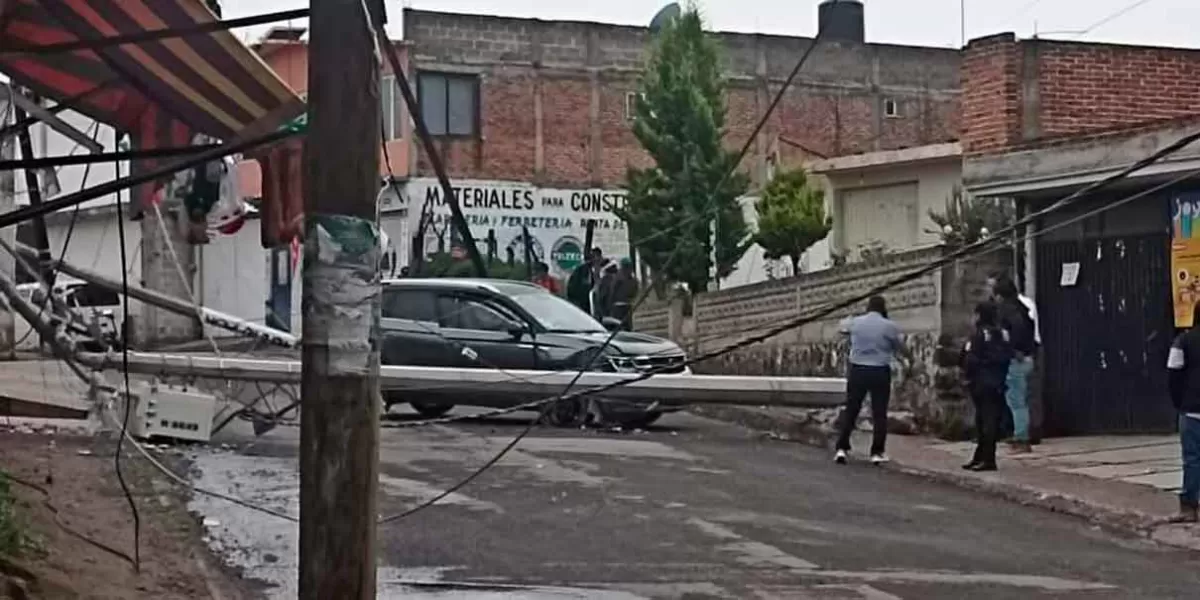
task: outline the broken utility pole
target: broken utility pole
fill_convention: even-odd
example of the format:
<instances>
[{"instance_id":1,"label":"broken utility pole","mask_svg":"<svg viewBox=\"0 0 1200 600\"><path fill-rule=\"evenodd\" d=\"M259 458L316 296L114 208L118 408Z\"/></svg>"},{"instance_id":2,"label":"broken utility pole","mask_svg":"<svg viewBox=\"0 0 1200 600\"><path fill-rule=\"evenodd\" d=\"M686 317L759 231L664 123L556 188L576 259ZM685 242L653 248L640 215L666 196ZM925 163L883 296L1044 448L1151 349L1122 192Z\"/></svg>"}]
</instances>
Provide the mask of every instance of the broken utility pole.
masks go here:
<instances>
[{"instance_id":1,"label":"broken utility pole","mask_svg":"<svg viewBox=\"0 0 1200 600\"><path fill-rule=\"evenodd\" d=\"M15 359L16 346L15 327L17 313L15 308L5 302L0 304L0 359L9 360ZM7 212L15 209L15 188L13 171L5 170L0 172L0 212ZM16 282L16 258L5 254L0 259L0 274ZM12 137L0 135L0 161L14 158L15 149ZM12 98L0 98L0 125L7 129ZM0 229L0 240L15 244L17 227L16 225Z\"/></svg>"},{"instance_id":2,"label":"broken utility pole","mask_svg":"<svg viewBox=\"0 0 1200 600\"><path fill-rule=\"evenodd\" d=\"M55 272L50 268L51 256L49 246L48 232L44 216L38 216L33 219L34 235L34 244L38 254L38 267L41 272L37 274L29 273L30 276L39 275L48 286L47 293L52 295L55 282ZM41 187L37 173L31 169L27 168L23 170L30 207L39 207L42 203ZM22 158L26 160L35 159L29 127L20 132L19 137L20 150ZM20 121L27 117L23 108L16 107L14 113L16 120ZM17 94L13 93L10 99L15 101ZM49 303L49 295L42 301ZM42 339L43 344L50 341Z\"/></svg>"},{"instance_id":3,"label":"broken utility pole","mask_svg":"<svg viewBox=\"0 0 1200 600\"><path fill-rule=\"evenodd\" d=\"M376 595L375 576L376 484L378 468L379 384L380 237L376 219L381 141L380 60L371 23L383 18L380 12L372 19L364 13L364 0L311 0L308 129L304 158L305 228L303 272L303 310L301 399L299 599L373 599ZM370 1L370 10L382 12L382 2Z\"/></svg>"}]
</instances>

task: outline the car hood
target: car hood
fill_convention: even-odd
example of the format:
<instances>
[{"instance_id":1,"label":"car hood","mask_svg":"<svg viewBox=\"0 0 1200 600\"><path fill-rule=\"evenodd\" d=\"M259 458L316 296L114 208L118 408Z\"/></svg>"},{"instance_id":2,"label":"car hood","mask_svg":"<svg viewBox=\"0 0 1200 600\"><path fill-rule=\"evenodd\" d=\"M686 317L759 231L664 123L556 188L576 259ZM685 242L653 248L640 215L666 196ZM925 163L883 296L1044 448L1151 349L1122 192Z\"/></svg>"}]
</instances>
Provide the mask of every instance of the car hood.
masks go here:
<instances>
[{"instance_id":1,"label":"car hood","mask_svg":"<svg viewBox=\"0 0 1200 600\"><path fill-rule=\"evenodd\" d=\"M682 349L675 343L660 337L634 332L619 332L613 338L609 346L622 354L634 356L683 354ZM611 334L607 332L595 332L593 333L585 333L571 334L571 337L582 339L602 345Z\"/></svg>"}]
</instances>

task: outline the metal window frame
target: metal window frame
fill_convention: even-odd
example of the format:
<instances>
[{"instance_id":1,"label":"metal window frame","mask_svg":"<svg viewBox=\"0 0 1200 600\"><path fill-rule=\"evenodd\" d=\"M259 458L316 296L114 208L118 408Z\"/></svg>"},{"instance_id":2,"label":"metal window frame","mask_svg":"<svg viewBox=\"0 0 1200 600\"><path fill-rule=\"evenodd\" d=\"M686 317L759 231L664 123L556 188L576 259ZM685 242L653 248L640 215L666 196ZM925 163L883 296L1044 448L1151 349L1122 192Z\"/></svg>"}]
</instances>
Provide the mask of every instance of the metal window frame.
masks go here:
<instances>
[{"instance_id":1,"label":"metal window frame","mask_svg":"<svg viewBox=\"0 0 1200 600\"><path fill-rule=\"evenodd\" d=\"M431 133L434 137L446 139L476 139L481 137L481 116L482 112L481 99L481 84L479 75L457 72L433 70L418 70L416 74L416 90L418 99L422 98L422 89L425 84L426 77L440 77L446 82L445 105L445 121L442 125L445 133ZM451 79L464 80L470 80L474 104L474 110L471 119L471 132L464 134L450 133L450 88L448 84ZM425 119L424 108L418 118Z\"/></svg>"}]
</instances>

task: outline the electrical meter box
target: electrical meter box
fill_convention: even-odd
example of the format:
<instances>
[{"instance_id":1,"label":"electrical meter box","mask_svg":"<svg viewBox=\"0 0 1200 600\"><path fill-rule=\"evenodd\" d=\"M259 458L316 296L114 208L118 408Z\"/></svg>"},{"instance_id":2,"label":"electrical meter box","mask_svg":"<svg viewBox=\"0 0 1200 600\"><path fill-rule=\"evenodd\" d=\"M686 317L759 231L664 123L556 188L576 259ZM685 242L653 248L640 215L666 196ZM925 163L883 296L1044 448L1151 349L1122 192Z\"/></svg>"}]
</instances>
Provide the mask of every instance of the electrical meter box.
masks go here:
<instances>
[{"instance_id":1,"label":"electrical meter box","mask_svg":"<svg viewBox=\"0 0 1200 600\"><path fill-rule=\"evenodd\" d=\"M206 443L210 440L216 405L215 397L197 391L156 384L143 383L133 387L131 400L130 435L139 438L168 438Z\"/></svg>"}]
</instances>

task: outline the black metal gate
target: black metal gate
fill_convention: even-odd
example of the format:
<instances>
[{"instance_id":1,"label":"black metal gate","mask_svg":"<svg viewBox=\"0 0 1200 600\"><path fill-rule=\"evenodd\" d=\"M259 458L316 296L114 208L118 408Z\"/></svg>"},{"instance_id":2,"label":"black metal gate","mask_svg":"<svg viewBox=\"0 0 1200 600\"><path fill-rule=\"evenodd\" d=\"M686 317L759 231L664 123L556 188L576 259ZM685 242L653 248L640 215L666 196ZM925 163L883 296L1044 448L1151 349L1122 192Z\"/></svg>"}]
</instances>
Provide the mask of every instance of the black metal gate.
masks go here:
<instances>
[{"instance_id":1,"label":"black metal gate","mask_svg":"<svg viewBox=\"0 0 1200 600\"><path fill-rule=\"evenodd\" d=\"M1165 362L1174 333L1171 300L1168 235L1152 234L1086 238L1069 241L1045 241L1037 244L1037 293L1040 327L1044 345L1046 431L1052 435L1168 432L1176 430L1176 418L1168 397ZM1073 285L1062 273L1078 263L1078 276Z\"/></svg>"}]
</instances>

